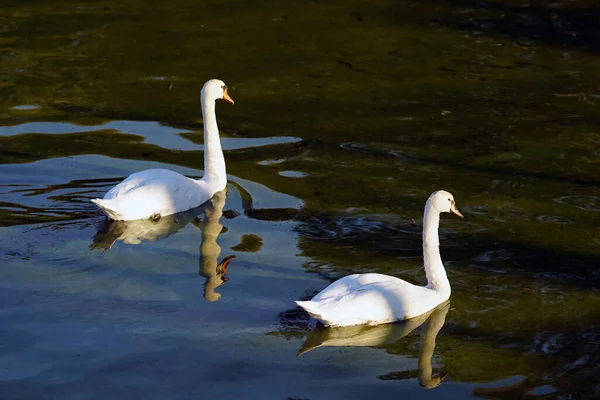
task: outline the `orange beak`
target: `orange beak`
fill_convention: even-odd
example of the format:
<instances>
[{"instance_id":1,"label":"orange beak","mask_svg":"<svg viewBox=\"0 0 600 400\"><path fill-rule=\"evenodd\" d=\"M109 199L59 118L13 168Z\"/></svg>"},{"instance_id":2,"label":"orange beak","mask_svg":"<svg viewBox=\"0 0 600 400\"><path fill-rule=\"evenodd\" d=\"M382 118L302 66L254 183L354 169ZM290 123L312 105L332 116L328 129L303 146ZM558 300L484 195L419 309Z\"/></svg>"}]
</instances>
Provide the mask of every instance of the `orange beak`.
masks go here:
<instances>
[{"instance_id":1,"label":"orange beak","mask_svg":"<svg viewBox=\"0 0 600 400\"><path fill-rule=\"evenodd\" d=\"M458 216L462 218L464 218L464 217L457 208L455 203L453 202L452 201L451 209L450 211Z\"/></svg>"},{"instance_id":2,"label":"orange beak","mask_svg":"<svg viewBox=\"0 0 600 400\"><path fill-rule=\"evenodd\" d=\"M223 96L223 100L224 100L232 104L234 104L234 100L230 97L228 93L228 89L226 87L224 90Z\"/></svg>"}]
</instances>

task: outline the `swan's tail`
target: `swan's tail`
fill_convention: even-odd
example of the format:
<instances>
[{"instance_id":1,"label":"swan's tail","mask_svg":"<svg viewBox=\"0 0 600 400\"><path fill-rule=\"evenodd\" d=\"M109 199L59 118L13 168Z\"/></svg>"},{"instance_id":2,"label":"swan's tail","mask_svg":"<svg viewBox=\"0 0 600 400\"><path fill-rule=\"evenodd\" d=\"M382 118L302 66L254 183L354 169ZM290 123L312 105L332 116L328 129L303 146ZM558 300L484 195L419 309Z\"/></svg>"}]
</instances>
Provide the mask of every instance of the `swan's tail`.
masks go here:
<instances>
[{"instance_id":1,"label":"swan's tail","mask_svg":"<svg viewBox=\"0 0 600 400\"><path fill-rule=\"evenodd\" d=\"M107 201L106 201L102 199L92 199L91 202L92 202L101 208L106 215L110 218L114 220L121 220L121 214L117 212L109 207Z\"/></svg>"},{"instance_id":2,"label":"swan's tail","mask_svg":"<svg viewBox=\"0 0 600 400\"><path fill-rule=\"evenodd\" d=\"M319 304L315 302L311 301L296 301L296 304L305 310L309 314L314 318L324 323L325 323L324 318L323 320L322 312L319 307Z\"/></svg>"}]
</instances>

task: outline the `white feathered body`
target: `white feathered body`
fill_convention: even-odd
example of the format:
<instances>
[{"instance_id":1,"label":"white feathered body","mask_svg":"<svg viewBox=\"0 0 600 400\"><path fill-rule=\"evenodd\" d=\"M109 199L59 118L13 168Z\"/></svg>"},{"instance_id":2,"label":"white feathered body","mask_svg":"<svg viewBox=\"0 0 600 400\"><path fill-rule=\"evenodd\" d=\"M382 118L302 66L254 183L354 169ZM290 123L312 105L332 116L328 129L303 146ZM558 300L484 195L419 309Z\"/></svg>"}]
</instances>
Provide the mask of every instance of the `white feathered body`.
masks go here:
<instances>
[{"instance_id":1,"label":"white feathered body","mask_svg":"<svg viewBox=\"0 0 600 400\"><path fill-rule=\"evenodd\" d=\"M312 316L327 326L345 326L365 324L370 325L375 325L408 319L424 314L449 298L450 294L437 291L425 286L416 286L398 278L382 274L372 273L349 275L334 282L309 301L297 301L296 303L303 308Z\"/></svg>"},{"instance_id":2,"label":"white feathered body","mask_svg":"<svg viewBox=\"0 0 600 400\"><path fill-rule=\"evenodd\" d=\"M221 146L215 111L215 100L224 99L233 104L233 100L229 96L225 85L221 80L213 79L206 82L201 91L201 99L204 133L204 177L200 180L193 180L173 171L162 169L152 169L132 174L105 194L104 198L90 200L101 208L108 217L114 220L128 221L144 219L154 219L186 211L199 206L210 199L217 192L225 188L227 181L226 167L223 152Z\"/></svg>"},{"instance_id":3,"label":"white feathered body","mask_svg":"<svg viewBox=\"0 0 600 400\"><path fill-rule=\"evenodd\" d=\"M463 217L456 207L453 197L448 191L440 190L433 193L427 200L423 220L423 257L425 273L427 278L428 286L417 286L395 277L378 273L355 274L344 277L331 284L309 301L296 301L298 305L303 308L312 316L328 326L375 325L410 319L426 313L449 299L452 290L439 251L439 236L438 231L441 212L451 212Z\"/></svg>"},{"instance_id":4,"label":"white feathered body","mask_svg":"<svg viewBox=\"0 0 600 400\"><path fill-rule=\"evenodd\" d=\"M104 199L93 199L92 201L100 207L109 218L116 220L131 220L146 219L156 216L165 216L185 211L199 206L210 199L218 191L224 189L225 185L221 181L219 185L202 180L195 180L166 169L151 169L132 174L105 194Z\"/></svg>"}]
</instances>

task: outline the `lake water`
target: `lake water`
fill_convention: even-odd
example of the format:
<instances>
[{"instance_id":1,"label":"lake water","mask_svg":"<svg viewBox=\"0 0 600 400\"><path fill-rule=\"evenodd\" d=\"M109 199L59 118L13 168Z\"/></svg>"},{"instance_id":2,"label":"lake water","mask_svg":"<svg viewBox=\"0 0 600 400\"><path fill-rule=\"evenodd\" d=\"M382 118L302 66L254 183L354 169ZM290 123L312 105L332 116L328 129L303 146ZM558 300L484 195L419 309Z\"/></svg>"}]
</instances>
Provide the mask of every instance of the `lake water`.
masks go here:
<instances>
[{"instance_id":1,"label":"lake water","mask_svg":"<svg viewBox=\"0 0 600 400\"><path fill-rule=\"evenodd\" d=\"M592 1L458 1L337 2L175 1L5 2L0 17L0 373L1 399L190 399L545 398L591 398L600 396L600 164L599 7ZM452 192L465 219L442 215L441 249L453 292L449 303L416 320L370 328L322 329L294 304L295 300L308 299L336 279L351 273L381 272L423 285L421 223L424 203L431 192L442 188ZM89 199L99 197L130 173L149 168L168 168L193 177L202 177L203 143L199 90L210 77L224 79L236 104L217 103L217 113L229 176L228 188L203 207L153 224L109 224ZM225 273L218 263L233 255Z\"/></svg>"}]
</instances>

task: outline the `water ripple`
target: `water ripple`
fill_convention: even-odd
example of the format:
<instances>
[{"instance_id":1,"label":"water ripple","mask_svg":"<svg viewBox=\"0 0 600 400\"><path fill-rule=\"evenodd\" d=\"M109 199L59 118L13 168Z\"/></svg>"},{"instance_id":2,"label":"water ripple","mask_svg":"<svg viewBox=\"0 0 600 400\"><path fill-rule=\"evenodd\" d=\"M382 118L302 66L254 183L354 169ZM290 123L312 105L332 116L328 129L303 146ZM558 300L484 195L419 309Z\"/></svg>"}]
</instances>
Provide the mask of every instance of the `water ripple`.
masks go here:
<instances>
[{"instance_id":1,"label":"water ripple","mask_svg":"<svg viewBox=\"0 0 600 400\"><path fill-rule=\"evenodd\" d=\"M532 218L533 214L521 208L517 207L512 203L508 202L497 207L498 210L502 210L503 217L509 220L529 220Z\"/></svg>"},{"instance_id":2,"label":"water ripple","mask_svg":"<svg viewBox=\"0 0 600 400\"><path fill-rule=\"evenodd\" d=\"M565 196L554 198L553 201L562 204L573 206L586 211L600 211L600 196L590 196L568 195L570 196Z\"/></svg>"},{"instance_id":3,"label":"water ripple","mask_svg":"<svg viewBox=\"0 0 600 400\"><path fill-rule=\"evenodd\" d=\"M551 215L541 215L537 217L537 221L538 220L545 223L558 224L570 224L572 221L564 217Z\"/></svg>"}]
</instances>

